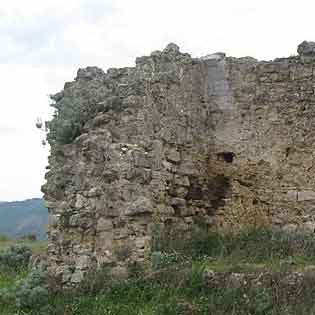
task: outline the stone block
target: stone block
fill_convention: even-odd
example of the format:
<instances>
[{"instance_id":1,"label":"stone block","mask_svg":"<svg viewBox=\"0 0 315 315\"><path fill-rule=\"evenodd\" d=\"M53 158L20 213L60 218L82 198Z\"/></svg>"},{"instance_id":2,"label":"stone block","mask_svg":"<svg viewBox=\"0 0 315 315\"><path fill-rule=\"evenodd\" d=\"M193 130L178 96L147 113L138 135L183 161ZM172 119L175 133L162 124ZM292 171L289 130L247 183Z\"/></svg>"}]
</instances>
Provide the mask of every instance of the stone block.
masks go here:
<instances>
[{"instance_id":1,"label":"stone block","mask_svg":"<svg viewBox=\"0 0 315 315\"><path fill-rule=\"evenodd\" d=\"M147 153L148 152L137 151L133 151L132 153L134 165L138 167L150 168L151 166L151 161Z\"/></svg>"},{"instance_id":2,"label":"stone block","mask_svg":"<svg viewBox=\"0 0 315 315\"><path fill-rule=\"evenodd\" d=\"M172 198L170 202L171 205L175 207L182 208L184 208L186 205L186 200L181 198Z\"/></svg>"},{"instance_id":3,"label":"stone block","mask_svg":"<svg viewBox=\"0 0 315 315\"><path fill-rule=\"evenodd\" d=\"M180 197L178 198L183 198L183 199L187 196L188 192L188 189L185 187L177 187L175 190L175 196Z\"/></svg>"},{"instance_id":4,"label":"stone block","mask_svg":"<svg viewBox=\"0 0 315 315\"><path fill-rule=\"evenodd\" d=\"M128 276L128 271L126 267L121 266L117 266L113 268L112 268L110 272L111 276L116 279L126 279Z\"/></svg>"},{"instance_id":5,"label":"stone block","mask_svg":"<svg viewBox=\"0 0 315 315\"><path fill-rule=\"evenodd\" d=\"M309 221L310 222L306 222L301 225L300 228L304 233L315 233L315 222Z\"/></svg>"},{"instance_id":6,"label":"stone block","mask_svg":"<svg viewBox=\"0 0 315 315\"><path fill-rule=\"evenodd\" d=\"M175 175L174 180L175 185L184 186L184 187L188 187L190 186L190 182L188 176L183 176Z\"/></svg>"},{"instance_id":7,"label":"stone block","mask_svg":"<svg viewBox=\"0 0 315 315\"><path fill-rule=\"evenodd\" d=\"M184 160L180 165L178 170L178 174L185 175L195 175L197 174L197 170L193 162L189 160Z\"/></svg>"},{"instance_id":8,"label":"stone block","mask_svg":"<svg viewBox=\"0 0 315 315\"><path fill-rule=\"evenodd\" d=\"M148 237L139 237L141 238L137 238L135 241L136 248L140 249L144 249L148 243Z\"/></svg>"},{"instance_id":9,"label":"stone block","mask_svg":"<svg viewBox=\"0 0 315 315\"><path fill-rule=\"evenodd\" d=\"M107 219L102 217L98 219L97 224L97 232L108 231L110 231L113 227L112 221L111 219Z\"/></svg>"},{"instance_id":10,"label":"stone block","mask_svg":"<svg viewBox=\"0 0 315 315\"><path fill-rule=\"evenodd\" d=\"M298 191L298 196L297 200L300 201L306 201L315 200L315 191L311 190L304 190L302 191Z\"/></svg>"},{"instance_id":11,"label":"stone block","mask_svg":"<svg viewBox=\"0 0 315 315\"><path fill-rule=\"evenodd\" d=\"M294 190L289 190L288 192L287 190L286 197L288 200L297 201L298 199L298 191Z\"/></svg>"},{"instance_id":12,"label":"stone block","mask_svg":"<svg viewBox=\"0 0 315 315\"><path fill-rule=\"evenodd\" d=\"M193 217L189 216L184 218L185 223L190 225L191 224L193 223Z\"/></svg>"},{"instance_id":13,"label":"stone block","mask_svg":"<svg viewBox=\"0 0 315 315\"><path fill-rule=\"evenodd\" d=\"M69 220L69 225L73 227L76 227L80 225L81 217L81 215L79 214L74 214L76 215L72 215Z\"/></svg>"},{"instance_id":14,"label":"stone block","mask_svg":"<svg viewBox=\"0 0 315 315\"><path fill-rule=\"evenodd\" d=\"M180 213L182 217L186 217L193 216L196 214L196 209L193 208L195 207L187 207L181 206L183 207L177 207L180 208Z\"/></svg>"},{"instance_id":15,"label":"stone block","mask_svg":"<svg viewBox=\"0 0 315 315\"><path fill-rule=\"evenodd\" d=\"M145 214L149 214L153 212L153 209L151 201L148 198L144 197L139 197L138 199L127 207L125 211L125 215L130 216L135 216Z\"/></svg>"},{"instance_id":16,"label":"stone block","mask_svg":"<svg viewBox=\"0 0 315 315\"><path fill-rule=\"evenodd\" d=\"M49 209L53 209L58 207L58 203L57 202L49 201L44 201L44 206Z\"/></svg>"},{"instance_id":17,"label":"stone block","mask_svg":"<svg viewBox=\"0 0 315 315\"><path fill-rule=\"evenodd\" d=\"M113 232L111 231L103 231L98 234L96 239L95 246L98 251L103 252L106 250L111 250L113 247Z\"/></svg>"},{"instance_id":18,"label":"stone block","mask_svg":"<svg viewBox=\"0 0 315 315\"><path fill-rule=\"evenodd\" d=\"M49 213L48 220L50 229L51 228L56 228L58 225L59 224L61 215L59 214L54 215L50 214Z\"/></svg>"},{"instance_id":19,"label":"stone block","mask_svg":"<svg viewBox=\"0 0 315 315\"><path fill-rule=\"evenodd\" d=\"M83 280L85 272L84 274L84 271L80 270L76 270L72 275L71 278L71 283L77 284L81 282Z\"/></svg>"},{"instance_id":20,"label":"stone block","mask_svg":"<svg viewBox=\"0 0 315 315\"><path fill-rule=\"evenodd\" d=\"M87 194L89 198L97 197L101 195L102 193L102 192L98 187L95 187L91 188L88 192L88 194Z\"/></svg>"},{"instance_id":21,"label":"stone block","mask_svg":"<svg viewBox=\"0 0 315 315\"><path fill-rule=\"evenodd\" d=\"M180 162L181 158L180 156L180 152L179 152L175 149L168 149L170 150L166 151L165 156L166 154L166 158L169 162L176 163Z\"/></svg>"},{"instance_id":22,"label":"stone block","mask_svg":"<svg viewBox=\"0 0 315 315\"><path fill-rule=\"evenodd\" d=\"M116 240L120 240L127 239L129 236L129 230L125 228L121 229L118 229L114 231L113 235L113 239Z\"/></svg>"},{"instance_id":23,"label":"stone block","mask_svg":"<svg viewBox=\"0 0 315 315\"><path fill-rule=\"evenodd\" d=\"M175 214L173 207L164 205L165 204L159 204L157 207L157 214L164 215L170 215L170 216Z\"/></svg>"},{"instance_id":24,"label":"stone block","mask_svg":"<svg viewBox=\"0 0 315 315\"><path fill-rule=\"evenodd\" d=\"M81 255L76 258L76 267L81 270L86 269L90 266L91 261L91 257L87 255Z\"/></svg>"},{"instance_id":25,"label":"stone block","mask_svg":"<svg viewBox=\"0 0 315 315\"><path fill-rule=\"evenodd\" d=\"M297 229L297 225L295 224L287 224L283 226L282 229L284 231L288 233L291 233L296 232Z\"/></svg>"}]
</instances>

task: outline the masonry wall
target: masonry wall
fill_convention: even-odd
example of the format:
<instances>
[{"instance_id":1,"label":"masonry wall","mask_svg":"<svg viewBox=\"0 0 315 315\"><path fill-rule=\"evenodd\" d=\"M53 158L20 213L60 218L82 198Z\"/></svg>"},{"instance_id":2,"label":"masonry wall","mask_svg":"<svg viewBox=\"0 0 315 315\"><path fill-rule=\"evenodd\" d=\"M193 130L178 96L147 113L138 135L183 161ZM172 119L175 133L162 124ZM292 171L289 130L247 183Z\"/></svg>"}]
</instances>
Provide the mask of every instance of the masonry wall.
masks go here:
<instances>
[{"instance_id":1,"label":"masonry wall","mask_svg":"<svg viewBox=\"0 0 315 315\"><path fill-rule=\"evenodd\" d=\"M162 51L153 52L149 57L137 58L135 68L110 69L105 73L95 66L79 70L75 81L66 83L63 91L52 96L57 114L50 124L48 137L51 147L50 165L46 176L47 182L43 187L50 217L48 254L50 269L66 283L81 281L87 269L111 265L113 274L123 276L129 263L143 261L151 245L156 226L186 229L197 221L205 223L210 229L235 230L252 225L270 225L289 230L305 230L313 232L315 228L314 204L315 190L313 155L315 126L314 93L314 57L309 45L305 42L298 56L266 62L249 58L232 58L220 53L197 59L180 52L176 44L170 44Z\"/></svg>"}]
</instances>

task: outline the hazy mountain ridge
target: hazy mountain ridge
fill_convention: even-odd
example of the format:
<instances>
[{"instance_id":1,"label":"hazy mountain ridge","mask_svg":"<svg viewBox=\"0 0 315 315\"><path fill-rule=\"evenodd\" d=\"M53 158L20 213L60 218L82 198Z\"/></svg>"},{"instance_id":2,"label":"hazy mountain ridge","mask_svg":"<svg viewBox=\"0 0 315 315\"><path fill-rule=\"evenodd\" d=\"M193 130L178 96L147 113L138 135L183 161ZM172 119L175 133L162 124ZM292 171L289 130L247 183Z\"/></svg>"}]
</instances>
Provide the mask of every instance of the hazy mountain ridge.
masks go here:
<instances>
[{"instance_id":1,"label":"hazy mountain ridge","mask_svg":"<svg viewBox=\"0 0 315 315\"><path fill-rule=\"evenodd\" d=\"M34 198L22 201L18 201L8 202L0 201L0 234L3 234L13 238L29 234L34 234L40 239L46 238L46 233L45 229L48 222L48 215L47 210L44 205L43 200L39 198Z\"/></svg>"}]
</instances>

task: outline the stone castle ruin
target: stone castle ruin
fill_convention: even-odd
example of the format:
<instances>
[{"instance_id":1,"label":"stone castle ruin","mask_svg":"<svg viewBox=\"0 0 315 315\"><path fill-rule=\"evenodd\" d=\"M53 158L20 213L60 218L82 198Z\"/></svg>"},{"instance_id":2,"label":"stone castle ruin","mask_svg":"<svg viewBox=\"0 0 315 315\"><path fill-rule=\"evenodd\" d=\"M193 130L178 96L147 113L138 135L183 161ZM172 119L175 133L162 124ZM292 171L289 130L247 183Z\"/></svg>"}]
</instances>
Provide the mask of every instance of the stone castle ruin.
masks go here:
<instances>
[{"instance_id":1,"label":"stone castle ruin","mask_svg":"<svg viewBox=\"0 0 315 315\"><path fill-rule=\"evenodd\" d=\"M52 96L56 110L55 116L49 124L48 140L51 146L48 171L46 175L47 182L43 187L50 218L48 256L49 268L66 283L79 283L88 269L110 265L114 273L124 274L128 263L143 261L150 246L156 223L163 227L187 229L201 220L210 230L237 230L243 227L272 225L291 231L315 231L315 43L304 42L298 46L298 55L269 61L259 61L250 57L239 58L227 57L222 52L197 59L181 52L175 44L170 44L162 51L155 51L149 56L137 58L135 67L116 69L109 69L106 73L95 67L80 69L74 81L65 84L63 91Z\"/></svg>"}]
</instances>

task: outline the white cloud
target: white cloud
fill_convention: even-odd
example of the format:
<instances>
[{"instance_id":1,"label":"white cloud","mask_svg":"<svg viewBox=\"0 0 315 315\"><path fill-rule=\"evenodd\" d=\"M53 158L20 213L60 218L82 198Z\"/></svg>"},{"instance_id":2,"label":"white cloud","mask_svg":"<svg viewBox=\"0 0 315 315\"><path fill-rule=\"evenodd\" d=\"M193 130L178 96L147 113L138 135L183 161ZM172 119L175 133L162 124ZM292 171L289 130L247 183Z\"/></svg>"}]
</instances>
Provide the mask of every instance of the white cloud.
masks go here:
<instances>
[{"instance_id":1,"label":"white cloud","mask_svg":"<svg viewBox=\"0 0 315 315\"><path fill-rule=\"evenodd\" d=\"M20 199L40 195L40 186L43 182L47 152L41 145L41 134L35 129L34 124L37 116L48 117L51 112L47 95L61 90L65 81L72 80L78 68L90 65L97 65L104 68L129 66L133 64L136 57L164 47L170 41L178 43L182 51L198 56L218 51L223 51L236 57L250 55L259 59L270 59L295 53L297 44L303 40L315 40L313 29L313 15L315 3L308 0L293 1L289 0L237 0L216 1L212 0L91 0L9 0L2 0L0 4L0 85L1 89L0 110L0 200Z\"/></svg>"}]
</instances>

